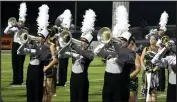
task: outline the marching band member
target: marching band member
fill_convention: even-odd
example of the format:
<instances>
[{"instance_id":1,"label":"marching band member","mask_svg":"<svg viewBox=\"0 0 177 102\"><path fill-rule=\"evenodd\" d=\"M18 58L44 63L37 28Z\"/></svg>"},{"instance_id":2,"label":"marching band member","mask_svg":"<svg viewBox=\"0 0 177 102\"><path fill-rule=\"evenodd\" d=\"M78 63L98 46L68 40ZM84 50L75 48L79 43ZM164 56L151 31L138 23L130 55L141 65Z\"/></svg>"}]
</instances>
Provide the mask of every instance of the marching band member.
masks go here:
<instances>
[{"instance_id":1,"label":"marching band member","mask_svg":"<svg viewBox=\"0 0 177 102\"><path fill-rule=\"evenodd\" d=\"M56 38L55 40L54 34L57 32L53 31L55 32L51 32L55 29L51 28L49 29L49 33L50 31L49 36L46 43L50 48L49 53L46 59L45 60L44 65L44 69L43 69L45 74L44 85L44 91L43 98L43 102L51 102L52 96L52 95L56 96L56 66L58 62L57 59L58 61L58 57L57 48L56 48L58 44L57 44L58 42Z\"/></svg>"},{"instance_id":2,"label":"marching band member","mask_svg":"<svg viewBox=\"0 0 177 102\"><path fill-rule=\"evenodd\" d=\"M161 38L168 35L165 35L166 29L167 31L166 25L168 21L168 17L169 17L167 12L165 11L164 11L161 16L159 24L158 34L157 32L158 38L157 45L159 48L159 50L163 48L164 46L161 41ZM157 90L161 91L165 91L165 83L166 79L165 74L165 68L160 68L159 73L159 79L160 77L159 82L159 86Z\"/></svg>"},{"instance_id":3,"label":"marching band member","mask_svg":"<svg viewBox=\"0 0 177 102\"><path fill-rule=\"evenodd\" d=\"M129 89L130 72L130 68L134 65L136 53L133 51L127 48L129 43L129 40L132 34L129 31L128 33L129 28L127 27L131 26L128 24L128 14L126 8L123 6L119 6L116 11L116 17L117 23L114 28L113 30L113 34L114 38L115 38L119 37L120 41L117 41L113 40L111 44L112 44L112 46L108 45L106 49L105 44L101 44L97 47L94 50L95 55L97 55L107 59L106 64L106 68L104 78L104 83L102 96L103 102L128 102L129 98L130 88ZM109 35L108 32L105 31L103 35ZM114 51L109 50L109 48L113 50ZM102 38L105 39L107 38ZM105 46L105 50L104 48Z\"/></svg>"},{"instance_id":4,"label":"marching band member","mask_svg":"<svg viewBox=\"0 0 177 102\"><path fill-rule=\"evenodd\" d=\"M91 33L93 32L94 28L95 17L96 17L95 13L93 10L89 9L90 10L87 10L84 17L84 21L82 23L83 25L81 29L82 33L81 38L81 45L79 48L76 44L72 44L71 47L75 52L66 52L65 54L72 56L72 69L70 83L70 101L73 102L88 102L89 85L88 74L88 68L91 62L94 58L94 54L92 51L88 50L88 48L92 41L93 37Z\"/></svg>"},{"instance_id":5,"label":"marching band member","mask_svg":"<svg viewBox=\"0 0 177 102\"><path fill-rule=\"evenodd\" d=\"M164 35L166 31L167 30L166 25L168 21L168 17L169 17L166 11L164 11L161 16L159 24L159 29L157 35L158 33L158 40L156 45L160 48L159 49L163 48L163 46L161 40L161 39Z\"/></svg>"},{"instance_id":6,"label":"marching band member","mask_svg":"<svg viewBox=\"0 0 177 102\"><path fill-rule=\"evenodd\" d=\"M158 73L159 68L158 67L154 65L150 62L151 60L155 55L158 51L158 46L157 48L156 43L158 39L156 35L154 34L155 35L151 35L150 38L150 46L144 48L142 53L141 56L141 64L144 70L143 77L143 84L142 89L143 87L142 92L143 96L148 97L146 98L150 100L147 101L156 101L157 96L156 93L157 88L159 84L159 80ZM149 83L148 82L148 78L146 74L148 73L151 73L150 81L151 79L150 83ZM148 88L148 84L151 84L150 85L150 90L148 94L147 95Z\"/></svg>"},{"instance_id":7,"label":"marching band member","mask_svg":"<svg viewBox=\"0 0 177 102\"><path fill-rule=\"evenodd\" d=\"M168 68L169 72L168 86L167 91L167 96L166 101L169 102L176 102L176 47L175 43L171 41L172 42L167 42L165 47L160 50L154 57L154 58L150 61L154 64L160 67L161 68ZM164 57L165 53L169 52L170 50L170 53Z\"/></svg>"},{"instance_id":8,"label":"marching band member","mask_svg":"<svg viewBox=\"0 0 177 102\"><path fill-rule=\"evenodd\" d=\"M102 92L103 98L103 102L128 102L129 96L129 89L130 72L130 68L134 65L135 61L135 52L125 47L128 47L123 45L127 45L129 38L131 35L131 33L127 32L125 32L121 35L123 35L121 38L122 45L120 45L124 48L118 47L116 47L116 44L118 43L113 44L115 48L115 51L110 51L106 49L103 50L104 45L99 45L94 51L95 54L99 56L104 57L106 56L107 60L106 63L106 69L104 79L103 94Z\"/></svg>"},{"instance_id":9,"label":"marching band member","mask_svg":"<svg viewBox=\"0 0 177 102\"><path fill-rule=\"evenodd\" d=\"M138 91L138 77L137 76L141 69L140 56L139 57L138 53L136 53L135 65L131 68L130 81L130 95L129 102L136 102L137 101L137 97L138 93L137 95ZM134 51L136 51L136 49L135 38L133 37L131 37L130 42L128 46L128 48Z\"/></svg>"},{"instance_id":10,"label":"marching band member","mask_svg":"<svg viewBox=\"0 0 177 102\"><path fill-rule=\"evenodd\" d=\"M58 64L59 62L58 68L59 66L57 73L58 78L57 81L57 83L58 81L57 86L66 86L67 78L67 72L68 66L69 56L63 54L59 56L59 58L58 62L59 60ZM72 15L70 10L68 9L67 9L57 18L55 24L56 22L57 27L59 27L59 34L64 30L69 30L71 25ZM60 43L59 41L60 47L61 50L64 46L61 41Z\"/></svg>"},{"instance_id":11,"label":"marching band member","mask_svg":"<svg viewBox=\"0 0 177 102\"><path fill-rule=\"evenodd\" d=\"M20 4L19 15L19 19L18 24L16 20L16 19L12 17L13 18L8 19L11 20L8 24L8 26L4 31L5 34L9 34L13 33L14 35L14 40L12 44L12 61L13 77L13 83L12 81L11 85L22 85L23 83L23 67L25 59L25 55L17 55L17 49L19 48L20 44L21 44L19 40L21 39L18 38L17 31L21 30L19 29L24 29L28 30L29 29L25 27L25 23L26 19L25 18L27 14L26 13L27 9L26 4L25 2Z\"/></svg>"},{"instance_id":12,"label":"marching band member","mask_svg":"<svg viewBox=\"0 0 177 102\"><path fill-rule=\"evenodd\" d=\"M26 83L27 93L27 102L42 102L43 94L43 86L44 72L43 74L44 63L43 63L47 56L49 51L49 47L44 44L46 41L48 34L49 33L47 29L48 23L48 9L49 9L47 5L42 5L39 9L39 17L37 18L37 22L39 27L38 28L38 36L41 38L37 41L33 41L31 46L30 45L26 45L27 43L24 44L24 47L20 47L22 48L18 49L19 53L31 54L30 55L30 61L27 72L27 79ZM23 48L26 46L30 47L31 48Z\"/></svg>"}]
</instances>

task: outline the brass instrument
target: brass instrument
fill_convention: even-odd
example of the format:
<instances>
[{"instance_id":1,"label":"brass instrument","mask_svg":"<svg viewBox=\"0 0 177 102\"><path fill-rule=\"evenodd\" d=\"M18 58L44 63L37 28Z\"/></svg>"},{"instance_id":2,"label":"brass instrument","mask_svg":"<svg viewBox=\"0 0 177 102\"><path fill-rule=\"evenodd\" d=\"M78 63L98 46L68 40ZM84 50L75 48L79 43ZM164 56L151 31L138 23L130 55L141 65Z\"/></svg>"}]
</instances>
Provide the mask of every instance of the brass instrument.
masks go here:
<instances>
[{"instance_id":1,"label":"brass instrument","mask_svg":"<svg viewBox=\"0 0 177 102\"><path fill-rule=\"evenodd\" d=\"M13 26L17 25L17 21L16 18L12 17L11 16L8 20L8 25L12 25Z\"/></svg>"},{"instance_id":2,"label":"brass instrument","mask_svg":"<svg viewBox=\"0 0 177 102\"><path fill-rule=\"evenodd\" d=\"M112 34L113 35L111 31L108 27L105 27L101 28L98 32L97 36L97 40L102 43L106 44L110 42L112 38Z\"/></svg>"},{"instance_id":3,"label":"brass instrument","mask_svg":"<svg viewBox=\"0 0 177 102\"><path fill-rule=\"evenodd\" d=\"M27 30L23 29L19 30L17 33L17 37L20 38L20 42L23 44L30 40L38 41L41 42L42 40L42 38L41 37L37 37L30 35L29 34Z\"/></svg>"},{"instance_id":4,"label":"brass instrument","mask_svg":"<svg viewBox=\"0 0 177 102\"><path fill-rule=\"evenodd\" d=\"M62 52L67 50L70 44L72 43L78 46L81 46L81 41L80 41L76 39L72 38L72 33L71 35L70 31L66 30L63 30L59 36L59 43L65 46L58 52L61 53L59 52L63 53Z\"/></svg>"},{"instance_id":5,"label":"brass instrument","mask_svg":"<svg viewBox=\"0 0 177 102\"><path fill-rule=\"evenodd\" d=\"M167 36L163 36L161 39L162 44L165 45L167 42L168 44L169 38L168 36Z\"/></svg>"}]
</instances>

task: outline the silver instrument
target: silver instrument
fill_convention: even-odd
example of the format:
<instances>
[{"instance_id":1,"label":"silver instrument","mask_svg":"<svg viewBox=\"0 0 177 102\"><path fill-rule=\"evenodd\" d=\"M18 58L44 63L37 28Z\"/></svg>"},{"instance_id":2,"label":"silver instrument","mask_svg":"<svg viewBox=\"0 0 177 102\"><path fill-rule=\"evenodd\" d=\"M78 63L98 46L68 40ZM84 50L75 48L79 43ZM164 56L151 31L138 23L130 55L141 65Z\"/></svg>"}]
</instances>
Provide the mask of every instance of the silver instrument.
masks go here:
<instances>
[{"instance_id":1,"label":"silver instrument","mask_svg":"<svg viewBox=\"0 0 177 102\"><path fill-rule=\"evenodd\" d=\"M98 31L97 38L98 41L104 44L106 44L110 42L112 38L112 34L113 35L111 31L108 27L104 27L102 28Z\"/></svg>"},{"instance_id":2,"label":"silver instrument","mask_svg":"<svg viewBox=\"0 0 177 102\"><path fill-rule=\"evenodd\" d=\"M13 26L17 25L17 21L15 17L10 17L8 20L8 25L12 25Z\"/></svg>"},{"instance_id":3,"label":"silver instrument","mask_svg":"<svg viewBox=\"0 0 177 102\"><path fill-rule=\"evenodd\" d=\"M41 42L42 41L42 37L37 37L30 35L29 34L27 30L23 29L19 30L17 33L17 37L20 38L20 42L23 44L30 40L38 41Z\"/></svg>"},{"instance_id":4,"label":"silver instrument","mask_svg":"<svg viewBox=\"0 0 177 102\"><path fill-rule=\"evenodd\" d=\"M81 41L80 41L76 39L72 38L72 36L71 32L67 30L63 30L59 36L59 40L60 44L63 43L61 44L65 46L59 51L59 55L60 54L68 50L70 46L69 45L73 43L74 44L80 47L81 45Z\"/></svg>"}]
</instances>

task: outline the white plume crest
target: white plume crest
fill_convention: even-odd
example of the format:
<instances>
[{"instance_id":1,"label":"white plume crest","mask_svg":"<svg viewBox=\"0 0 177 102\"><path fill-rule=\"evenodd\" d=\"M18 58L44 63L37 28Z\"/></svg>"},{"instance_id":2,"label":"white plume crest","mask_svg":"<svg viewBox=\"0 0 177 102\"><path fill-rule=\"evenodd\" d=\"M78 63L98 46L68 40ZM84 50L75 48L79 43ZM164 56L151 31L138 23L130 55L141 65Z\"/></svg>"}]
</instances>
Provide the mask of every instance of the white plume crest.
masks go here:
<instances>
[{"instance_id":1,"label":"white plume crest","mask_svg":"<svg viewBox=\"0 0 177 102\"><path fill-rule=\"evenodd\" d=\"M95 12L91 9L87 10L86 11L84 17L83 15L84 19L84 21L83 19L81 30L82 34L88 34L86 33L90 34L92 33L93 30L94 32L94 23L96 19L96 15Z\"/></svg>"},{"instance_id":2,"label":"white plume crest","mask_svg":"<svg viewBox=\"0 0 177 102\"><path fill-rule=\"evenodd\" d=\"M39 6L39 11L37 20L38 30L45 29L47 29L47 27L49 24L48 19L49 21L49 16L48 11L49 13L49 7L45 4L43 4L40 8Z\"/></svg>"},{"instance_id":3,"label":"white plume crest","mask_svg":"<svg viewBox=\"0 0 177 102\"><path fill-rule=\"evenodd\" d=\"M116 24L113 29L113 36L117 38L119 35L120 37L120 34L126 31L128 31L130 26L128 18L128 14L127 10L124 6L120 6L116 8L116 19L115 17L116 21Z\"/></svg>"},{"instance_id":4,"label":"white plume crest","mask_svg":"<svg viewBox=\"0 0 177 102\"><path fill-rule=\"evenodd\" d=\"M166 31L166 25L168 21L168 17L169 17L166 11L164 11L161 15L159 25L160 25L160 29L164 29L162 30Z\"/></svg>"},{"instance_id":5,"label":"white plume crest","mask_svg":"<svg viewBox=\"0 0 177 102\"><path fill-rule=\"evenodd\" d=\"M19 13L19 19L25 20L25 18L27 14L26 15L27 9L27 7L25 2L24 2L20 4Z\"/></svg>"},{"instance_id":6,"label":"white plume crest","mask_svg":"<svg viewBox=\"0 0 177 102\"><path fill-rule=\"evenodd\" d=\"M156 29L151 29L147 35L145 35L145 39L149 39L151 35L157 35L155 34L159 31Z\"/></svg>"},{"instance_id":7,"label":"white plume crest","mask_svg":"<svg viewBox=\"0 0 177 102\"><path fill-rule=\"evenodd\" d=\"M61 26L65 28L69 29L71 25L72 17L71 11L68 9L67 9L63 12L64 13L60 15L59 18L63 20L62 21Z\"/></svg>"}]
</instances>

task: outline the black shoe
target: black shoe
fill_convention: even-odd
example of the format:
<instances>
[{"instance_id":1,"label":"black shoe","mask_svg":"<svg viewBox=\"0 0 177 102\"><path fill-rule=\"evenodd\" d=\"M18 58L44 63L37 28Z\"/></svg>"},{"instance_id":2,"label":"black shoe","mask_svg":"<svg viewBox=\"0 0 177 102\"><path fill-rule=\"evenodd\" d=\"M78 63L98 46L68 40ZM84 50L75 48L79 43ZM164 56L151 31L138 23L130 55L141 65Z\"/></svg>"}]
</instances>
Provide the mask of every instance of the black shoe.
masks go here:
<instances>
[{"instance_id":1,"label":"black shoe","mask_svg":"<svg viewBox=\"0 0 177 102\"><path fill-rule=\"evenodd\" d=\"M10 85L14 85L18 84L13 82L11 83L10 84Z\"/></svg>"}]
</instances>

